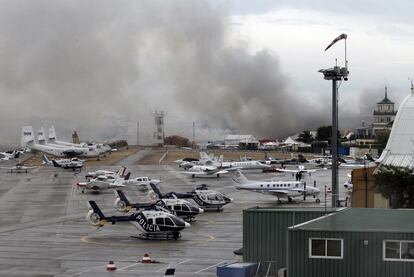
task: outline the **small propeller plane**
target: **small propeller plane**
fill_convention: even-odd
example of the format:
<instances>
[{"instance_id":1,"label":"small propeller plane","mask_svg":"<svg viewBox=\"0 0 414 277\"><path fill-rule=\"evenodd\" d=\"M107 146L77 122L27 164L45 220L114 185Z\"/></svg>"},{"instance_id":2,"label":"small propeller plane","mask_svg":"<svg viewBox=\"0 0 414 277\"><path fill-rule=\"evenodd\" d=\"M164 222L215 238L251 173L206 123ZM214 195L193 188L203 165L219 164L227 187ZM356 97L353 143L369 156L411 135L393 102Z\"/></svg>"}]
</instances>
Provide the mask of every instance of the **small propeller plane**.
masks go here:
<instances>
[{"instance_id":1,"label":"small propeller plane","mask_svg":"<svg viewBox=\"0 0 414 277\"><path fill-rule=\"evenodd\" d=\"M191 225L180 218L172 214L166 212L153 210L141 210L133 214L121 216L105 216L95 201L88 201L89 211L86 216L88 223L94 226L102 227L108 222L112 224L123 223L130 223L142 233L138 238L145 239L172 239L176 240L181 237L180 231L191 226Z\"/></svg>"},{"instance_id":2,"label":"small propeller plane","mask_svg":"<svg viewBox=\"0 0 414 277\"><path fill-rule=\"evenodd\" d=\"M165 193L161 193L157 186L153 184L150 185L153 191L159 199L171 198L186 199L192 199L197 205L201 207L205 210L217 210L217 211L221 210L223 206L229 203L233 202L233 200L224 194L217 191L211 190L204 184L200 187L196 187L193 191L185 193L179 193L173 192Z\"/></svg>"},{"instance_id":3,"label":"small propeller plane","mask_svg":"<svg viewBox=\"0 0 414 277\"><path fill-rule=\"evenodd\" d=\"M124 178L117 176L110 176L100 175L93 179L89 180L86 182L78 182L77 185L78 188L82 189L82 193L85 193L85 190L91 190L91 191L96 193L101 190L123 188L126 186L122 183L126 180L128 180L130 173L128 173Z\"/></svg>"},{"instance_id":4,"label":"small propeller plane","mask_svg":"<svg viewBox=\"0 0 414 277\"><path fill-rule=\"evenodd\" d=\"M293 169L277 168L276 171L281 172L287 173L291 173L296 176L296 181L300 181L302 178L302 174L304 173L308 173L310 177L311 175L311 174L317 171L324 170L326 170L326 168L318 169L306 169L304 165L300 165L296 168L298 169Z\"/></svg>"},{"instance_id":5,"label":"small propeller plane","mask_svg":"<svg viewBox=\"0 0 414 277\"><path fill-rule=\"evenodd\" d=\"M71 169L74 171L78 169L80 170L83 168L85 160L77 159L79 158L63 159L54 159L50 161L46 155L44 153L42 156L44 166L45 165L49 165L53 164L54 168L55 167L66 169Z\"/></svg>"},{"instance_id":6,"label":"small propeller plane","mask_svg":"<svg viewBox=\"0 0 414 277\"><path fill-rule=\"evenodd\" d=\"M28 171L39 167L37 166L26 166L22 164L19 161L19 163L12 167L0 167L0 169L6 169L8 172L13 173L28 173Z\"/></svg>"},{"instance_id":7,"label":"small propeller plane","mask_svg":"<svg viewBox=\"0 0 414 277\"><path fill-rule=\"evenodd\" d=\"M187 221L193 221L198 214L204 212L204 210L185 200L176 198L170 199L160 199L153 203L130 203L124 193L120 190L116 190L115 193L117 198L113 206L119 211L124 212L128 212L132 208L137 210L145 208L152 207L158 210L166 210L171 213ZM157 209L161 207L163 209Z\"/></svg>"},{"instance_id":8,"label":"small propeller plane","mask_svg":"<svg viewBox=\"0 0 414 277\"><path fill-rule=\"evenodd\" d=\"M230 176L237 189L255 192L260 193L266 193L278 197L278 201L279 205L281 202L280 198L287 198L288 202L292 202L294 197L309 196L313 196L318 204L320 202L319 195L320 191L318 188L310 186L306 186L304 182L298 181L258 181L248 180L243 174L240 170L230 171Z\"/></svg>"}]
</instances>

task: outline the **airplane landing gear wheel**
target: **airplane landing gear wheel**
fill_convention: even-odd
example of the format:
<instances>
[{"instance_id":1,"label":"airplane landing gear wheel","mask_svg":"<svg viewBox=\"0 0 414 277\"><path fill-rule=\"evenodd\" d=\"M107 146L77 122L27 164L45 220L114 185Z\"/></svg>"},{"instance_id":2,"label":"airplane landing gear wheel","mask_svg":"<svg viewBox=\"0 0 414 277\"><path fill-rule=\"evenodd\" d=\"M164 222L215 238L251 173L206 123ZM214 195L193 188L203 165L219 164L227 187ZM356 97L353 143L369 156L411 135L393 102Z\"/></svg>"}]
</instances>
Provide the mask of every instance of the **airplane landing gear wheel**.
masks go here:
<instances>
[{"instance_id":1,"label":"airplane landing gear wheel","mask_svg":"<svg viewBox=\"0 0 414 277\"><path fill-rule=\"evenodd\" d=\"M281 200L277 200L278 205L279 204L282 204L282 201Z\"/></svg>"},{"instance_id":2,"label":"airplane landing gear wheel","mask_svg":"<svg viewBox=\"0 0 414 277\"><path fill-rule=\"evenodd\" d=\"M316 200L316 203L320 203L320 199L318 197Z\"/></svg>"},{"instance_id":3,"label":"airplane landing gear wheel","mask_svg":"<svg viewBox=\"0 0 414 277\"><path fill-rule=\"evenodd\" d=\"M288 202L291 203L292 202L292 198L290 197L288 197Z\"/></svg>"}]
</instances>

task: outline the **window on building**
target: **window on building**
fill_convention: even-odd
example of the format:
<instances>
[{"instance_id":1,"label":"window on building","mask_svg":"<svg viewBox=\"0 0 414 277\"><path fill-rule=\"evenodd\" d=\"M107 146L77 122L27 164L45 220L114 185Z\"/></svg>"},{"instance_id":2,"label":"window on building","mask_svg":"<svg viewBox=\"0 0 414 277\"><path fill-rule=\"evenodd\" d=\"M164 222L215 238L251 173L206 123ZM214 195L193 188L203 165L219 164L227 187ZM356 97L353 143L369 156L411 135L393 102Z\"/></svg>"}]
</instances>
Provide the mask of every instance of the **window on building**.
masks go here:
<instances>
[{"instance_id":1,"label":"window on building","mask_svg":"<svg viewBox=\"0 0 414 277\"><path fill-rule=\"evenodd\" d=\"M343 257L343 239L335 239L331 238L327 239L315 238L310 238L309 241L309 254L310 258L314 258L337 259L342 259Z\"/></svg>"},{"instance_id":2,"label":"window on building","mask_svg":"<svg viewBox=\"0 0 414 277\"><path fill-rule=\"evenodd\" d=\"M407 261L414 262L414 241L401 241L394 240L390 241L384 241L383 246L383 254L384 260L397 261Z\"/></svg>"}]
</instances>

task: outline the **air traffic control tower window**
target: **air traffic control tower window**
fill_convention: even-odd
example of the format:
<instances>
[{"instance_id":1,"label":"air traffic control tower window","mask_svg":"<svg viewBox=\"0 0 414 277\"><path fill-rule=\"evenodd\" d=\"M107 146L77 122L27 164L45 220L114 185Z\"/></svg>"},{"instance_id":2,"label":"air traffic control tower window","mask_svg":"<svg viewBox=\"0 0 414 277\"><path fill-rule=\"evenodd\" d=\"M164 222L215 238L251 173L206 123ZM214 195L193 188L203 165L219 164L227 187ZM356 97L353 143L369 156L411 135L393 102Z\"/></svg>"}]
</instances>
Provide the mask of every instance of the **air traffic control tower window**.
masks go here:
<instances>
[{"instance_id":1,"label":"air traffic control tower window","mask_svg":"<svg viewBox=\"0 0 414 277\"><path fill-rule=\"evenodd\" d=\"M342 259L343 255L343 240L341 239L335 239L331 238L327 239L317 238L310 238L309 241L309 257L312 258L335 259Z\"/></svg>"},{"instance_id":2,"label":"air traffic control tower window","mask_svg":"<svg viewBox=\"0 0 414 277\"><path fill-rule=\"evenodd\" d=\"M404 241L390 240L386 240L383 244L383 257L385 261L399 261L414 262L414 241Z\"/></svg>"}]
</instances>

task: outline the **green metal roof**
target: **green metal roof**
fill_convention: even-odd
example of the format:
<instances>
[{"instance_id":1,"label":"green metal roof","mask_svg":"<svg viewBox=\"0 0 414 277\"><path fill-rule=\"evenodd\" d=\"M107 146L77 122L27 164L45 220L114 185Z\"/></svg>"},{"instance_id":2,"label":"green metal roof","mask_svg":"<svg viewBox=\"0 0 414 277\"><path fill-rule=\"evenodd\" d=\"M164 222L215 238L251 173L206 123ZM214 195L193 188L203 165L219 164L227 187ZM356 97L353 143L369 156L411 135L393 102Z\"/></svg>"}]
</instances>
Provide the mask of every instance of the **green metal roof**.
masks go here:
<instances>
[{"instance_id":1,"label":"green metal roof","mask_svg":"<svg viewBox=\"0 0 414 277\"><path fill-rule=\"evenodd\" d=\"M387 232L410 233L414 233L414 210L402 209L374 209L354 208L351 208L331 214L288 228L290 229L301 230L324 231L341 231L364 232Z\"/></svg>"}]
</instances>

